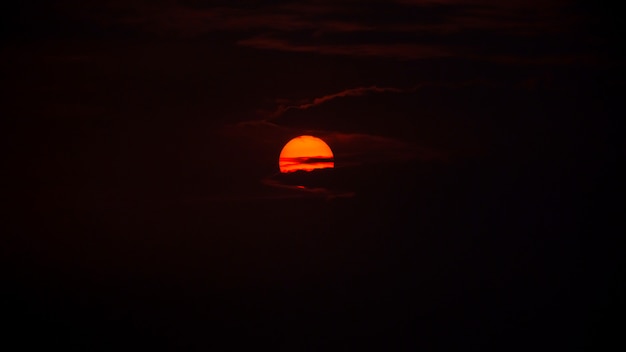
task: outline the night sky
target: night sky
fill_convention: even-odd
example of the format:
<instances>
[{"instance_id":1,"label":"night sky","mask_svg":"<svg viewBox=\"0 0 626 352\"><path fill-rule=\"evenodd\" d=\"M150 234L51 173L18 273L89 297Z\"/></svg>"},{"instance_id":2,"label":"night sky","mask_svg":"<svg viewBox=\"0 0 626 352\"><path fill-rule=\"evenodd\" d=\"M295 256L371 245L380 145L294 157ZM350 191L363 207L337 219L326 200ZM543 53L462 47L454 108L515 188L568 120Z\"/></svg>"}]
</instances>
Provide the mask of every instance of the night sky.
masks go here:
<instances>
[{"instance_id":1,"label":"night sky","mask_svg":"<svg viewBox=\"0 0 626 352\"><path fill-rule=\"evenodd\" d=\"M624 269L617 240L623 229L623 197L618 195L618 167L626 153L617 125L623 110L624 83L617 12L598 3L561 0L250 1L132 1L26 0L3 5L0 56L4 214L1 239L2 288L3 351L46 347L82 351L165 349L173 351L267 349L293 351L361 350L486 351L598 351L623 329L608 322L624 307ZM282 174L277 165L281 149L292 137L312 135L324 140L333 150L335 168Z\"/></svg>"}]
</instances>

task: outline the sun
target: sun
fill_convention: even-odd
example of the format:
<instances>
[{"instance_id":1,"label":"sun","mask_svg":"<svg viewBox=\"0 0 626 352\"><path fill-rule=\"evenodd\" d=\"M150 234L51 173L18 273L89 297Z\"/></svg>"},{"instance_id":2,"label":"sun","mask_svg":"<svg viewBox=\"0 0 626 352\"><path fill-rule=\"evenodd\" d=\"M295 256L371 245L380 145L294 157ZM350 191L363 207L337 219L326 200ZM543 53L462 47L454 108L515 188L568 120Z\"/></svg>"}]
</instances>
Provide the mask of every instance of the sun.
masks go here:
<instances>
[{"instance_id":1,"label":"sun","mask_svg":"<svg viewBox=\"0 0 626 352\"><path fill-rule=\"evenodd\" d=\"M279 161L279 168L282 173L294 172L299 170L310 171L317 169L334 168L334 155L330 148L322 139L308 135L304 135L292 139L284 146L280 154Z\"/></svg>"}]
</instances>

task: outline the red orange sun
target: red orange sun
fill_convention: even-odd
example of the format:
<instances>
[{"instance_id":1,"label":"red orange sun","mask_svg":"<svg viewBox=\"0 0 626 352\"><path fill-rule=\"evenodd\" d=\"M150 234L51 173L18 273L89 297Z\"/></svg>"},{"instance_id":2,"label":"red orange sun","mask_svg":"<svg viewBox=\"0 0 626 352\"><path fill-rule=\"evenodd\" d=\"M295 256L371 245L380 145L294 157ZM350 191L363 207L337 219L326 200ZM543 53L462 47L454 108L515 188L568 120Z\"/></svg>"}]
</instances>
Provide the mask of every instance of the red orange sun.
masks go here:
<instances>
[{"instance_id":1,"label":"red orange sun","mask_svg":"<svg viewBox=\"0 0 626 352\"><path fill-rule=\"evenodd\" d=\"M284 146L280 154L279 161L279 166L282 173L292 172L300 170L307 171L311 171L317 169L330 168L334 168L334 157L331 149L324 141L319 138L307 135L303 135L292 139Z\"/></svg>"}]
</instances>

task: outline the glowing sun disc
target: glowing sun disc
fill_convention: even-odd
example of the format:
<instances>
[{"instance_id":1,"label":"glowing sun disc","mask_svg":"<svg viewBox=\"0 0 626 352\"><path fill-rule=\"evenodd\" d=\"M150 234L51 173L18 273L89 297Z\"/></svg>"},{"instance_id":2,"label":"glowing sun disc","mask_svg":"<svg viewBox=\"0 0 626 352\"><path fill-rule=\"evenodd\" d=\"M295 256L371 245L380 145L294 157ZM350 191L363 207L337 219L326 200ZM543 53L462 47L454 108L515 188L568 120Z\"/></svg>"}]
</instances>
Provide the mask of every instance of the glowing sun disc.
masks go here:
<instances>
[{"instance_id":1,"label":"glowing sun disc","mask_svg":"<svg viewBox=\"0 0 626 352\"><path fill-rule=\"evenodd\" d=\"M307 135L303 135L292 139L284 146L280 154L279 161L279 168L282 173L292 172L300 170L307 171L311 171L317 169L330 168L334 168L334 156L331 149L324 141L319 138Z\"/></svg>"}]
</instances>

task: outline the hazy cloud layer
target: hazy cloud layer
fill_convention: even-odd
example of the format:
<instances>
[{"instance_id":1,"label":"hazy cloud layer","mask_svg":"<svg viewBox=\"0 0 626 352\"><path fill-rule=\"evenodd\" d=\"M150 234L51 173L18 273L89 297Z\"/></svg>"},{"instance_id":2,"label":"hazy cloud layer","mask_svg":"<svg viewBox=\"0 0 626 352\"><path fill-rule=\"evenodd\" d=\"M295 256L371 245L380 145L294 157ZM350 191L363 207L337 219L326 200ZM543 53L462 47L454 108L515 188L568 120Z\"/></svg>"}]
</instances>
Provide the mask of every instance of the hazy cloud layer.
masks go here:
<instances>
[{"instance_id":1,"label":"hazy cloud layer","mask_svg":"<svg viewBox=\"0 0 626 352\"><path fill-rule=\"evenodd\" d=\"M268 49L293 52L313 53L335 55L342 55L404 59L436 58L440 57L453 56L444 49L433 46L403 43L391 44L344 44L340 45L328 44L302 44L294 43L278 38L266 36L260 36L238 41L237 44L259 49Z\"/></svg>"},{"instance_id":2,"label":"hazy cloud layer","mask_svg":"<svg viewBox=\"0 0 626 352\"><path fill-rule=\"evenodd\" d=\"M228 34L232 44L258 49L328 55L393 58L407 60L446 57L464 57L472 59L497 61L503 63L523 63L540 64L589 62L582 51L592 53L594 39L582 28L584 13L569 1L554 0L549 1L442 0L349 1L311 1L296 2L284 1L267 5L255 3L218 1L208 4L196 1L170 1L166 2L110 0L96 3L67 0L25 9L24 20L13 25L27 31L32 22L46 29L43 35L71 36L90 35L105 37L147 35L201 38L212 33Z\"/></svg>"}]
</instances>

